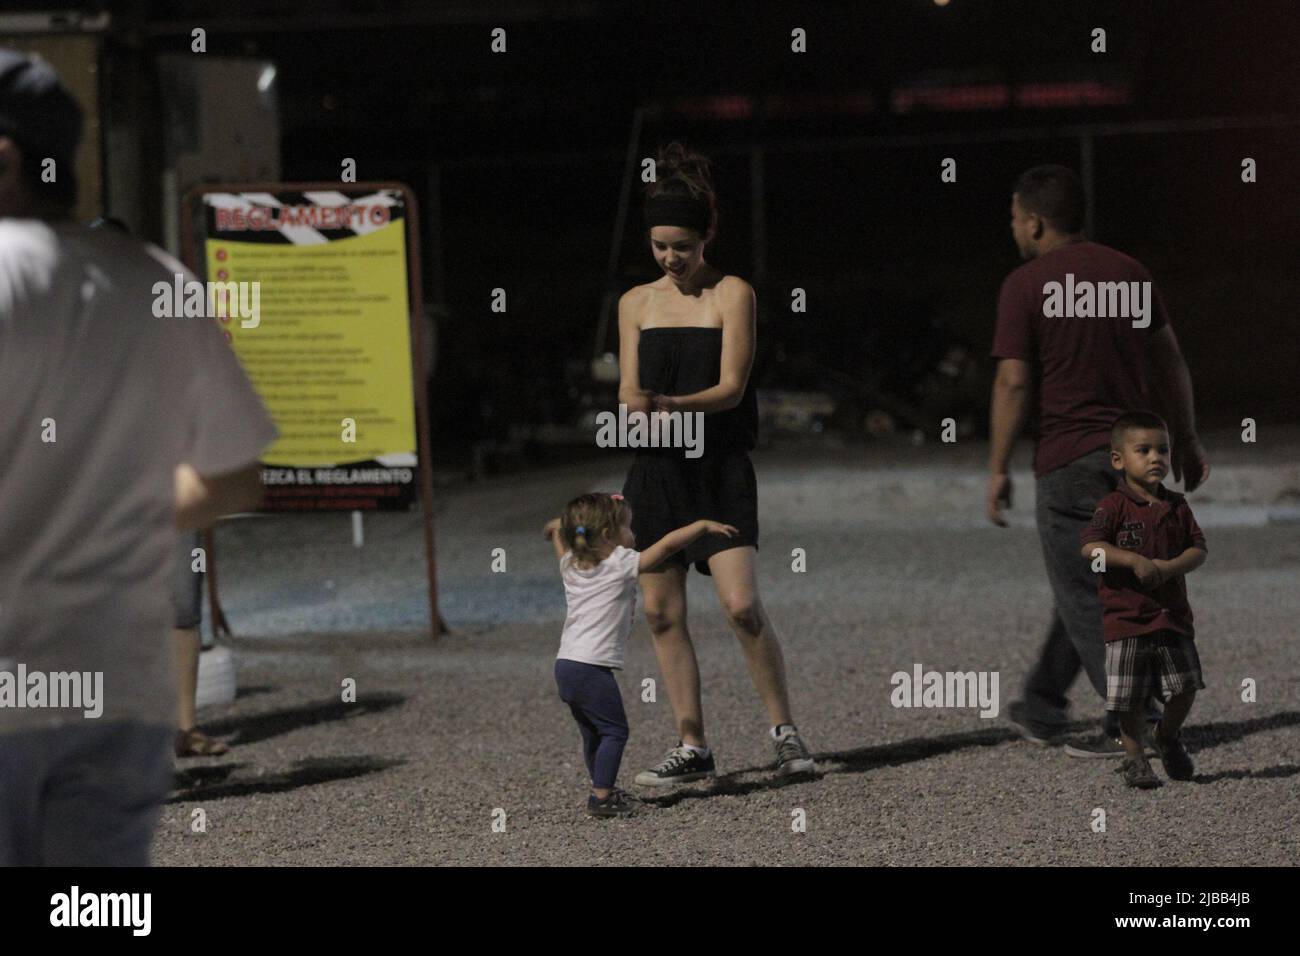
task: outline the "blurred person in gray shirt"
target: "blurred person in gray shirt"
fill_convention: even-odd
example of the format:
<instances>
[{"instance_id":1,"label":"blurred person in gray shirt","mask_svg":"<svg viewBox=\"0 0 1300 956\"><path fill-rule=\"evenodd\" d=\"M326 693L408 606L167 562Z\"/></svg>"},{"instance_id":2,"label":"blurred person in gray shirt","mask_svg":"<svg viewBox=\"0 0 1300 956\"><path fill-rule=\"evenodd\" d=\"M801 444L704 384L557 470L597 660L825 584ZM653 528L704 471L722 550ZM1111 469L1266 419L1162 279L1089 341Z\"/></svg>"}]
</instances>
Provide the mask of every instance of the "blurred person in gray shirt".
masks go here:
<instances>
[{"instance_id":1,"label":"blurred person in gray shirt","mask_svg":"<svg viewBox=\"0 0 1300 956\"><path fill-rule=\"evenodd\" d=\"M68 221L77 195L71 170L81 130L81 112L47 63L0 48L0 381L5 389L0 411L0 865L147 865L154 828L171 783L177 692L169 588L180 531L206 527L220 515L255 508L262 496L257 461L278 432L214 321L203 318L156 318L153 285L189 275L175 259L112 230L91 230Z\"/></svg>"}]
</instances>

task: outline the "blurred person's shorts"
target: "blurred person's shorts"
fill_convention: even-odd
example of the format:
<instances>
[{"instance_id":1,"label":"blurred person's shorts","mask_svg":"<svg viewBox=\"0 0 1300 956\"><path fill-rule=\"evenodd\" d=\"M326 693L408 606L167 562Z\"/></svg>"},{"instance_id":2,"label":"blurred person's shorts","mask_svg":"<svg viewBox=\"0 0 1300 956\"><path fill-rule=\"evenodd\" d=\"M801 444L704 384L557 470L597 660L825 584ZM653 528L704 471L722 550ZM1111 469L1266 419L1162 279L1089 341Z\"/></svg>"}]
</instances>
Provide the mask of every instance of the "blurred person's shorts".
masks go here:
<instances>
[{"instance_id":1,"label":"blurred person's shorts","mask_svg":"<svg viewBox=\"0 0 1300 956\"><path fill-rule=\"evenodd\" d=\"M180 629L198 628L201 622L201 593L203 572L192 571L193 559L192 550L201 546L199 532L186 532L181 533L176 565L173 572L172 599L175 619L174 627Z\"/></svg>"}]
</instances>

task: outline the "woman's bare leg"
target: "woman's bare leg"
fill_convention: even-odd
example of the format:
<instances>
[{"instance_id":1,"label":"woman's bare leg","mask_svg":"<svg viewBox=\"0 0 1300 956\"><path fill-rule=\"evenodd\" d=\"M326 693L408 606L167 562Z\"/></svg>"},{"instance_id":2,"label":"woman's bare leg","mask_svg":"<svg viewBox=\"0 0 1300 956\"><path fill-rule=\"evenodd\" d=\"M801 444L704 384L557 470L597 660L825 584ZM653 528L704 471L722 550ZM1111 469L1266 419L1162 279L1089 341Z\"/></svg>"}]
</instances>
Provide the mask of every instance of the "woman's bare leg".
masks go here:
<instances>
[{"instance_id":1,"label":"woman's bare leg","mask_svg":"<svg viewBox=\"0 0 1300 956\"><path fill-rule=\"evenodd\" d=\"M759 598L755 571L756 551L752 546L720 551L708 560L721 605L742 647L752 680L768 712L772 725L792 724L783 656L777 636L766 615Z\"/></svg>"},{"instance_id":2,"label":"woman's bare leg","mask_svg":"<svg viewBox=\"0 0 1300 956\"><path fill-rule=\"evenodd\" d=\"M698 664L686 624L686 568L675 565L666 565L651 573L644 573L639 576L647 620L651 630L655 652L674 716L679 735L684 743L701 747L706 746L703 723Z\"/></svg>"},{"instance_id":3,"label":"woman's bare leg","mask_svg":"<svg viewBox=\"0 0 1300 956\"><path fill-rule=\"evenodd\" d=\"M178 729L183 731L194 730L196 718L196 696L199 659L201 644L198 628L172 628L172 644L175 649L179 690L178 713Z\"/></svg>"}]
</instances>

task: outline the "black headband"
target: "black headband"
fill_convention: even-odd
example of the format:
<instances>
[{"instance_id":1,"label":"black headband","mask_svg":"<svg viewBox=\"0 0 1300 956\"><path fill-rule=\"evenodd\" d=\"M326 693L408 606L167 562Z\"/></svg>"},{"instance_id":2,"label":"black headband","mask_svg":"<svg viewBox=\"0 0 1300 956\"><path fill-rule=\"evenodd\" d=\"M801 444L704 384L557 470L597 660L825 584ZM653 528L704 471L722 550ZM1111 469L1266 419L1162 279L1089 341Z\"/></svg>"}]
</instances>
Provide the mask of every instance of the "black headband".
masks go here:
<instances>
[{"instance_id":1,"label":"black headband","mask_svg":"<svg viewBox=\"0 0 1300 956\"><path fill-rule=\"evenodd\" d=\"M676 226L694 229L702 235L707 234L709 226L709 208L706 199L682 195L660 193L648 199L644 206L645 223L647 228L662 225Z\"/></svg>"}]
</instances>

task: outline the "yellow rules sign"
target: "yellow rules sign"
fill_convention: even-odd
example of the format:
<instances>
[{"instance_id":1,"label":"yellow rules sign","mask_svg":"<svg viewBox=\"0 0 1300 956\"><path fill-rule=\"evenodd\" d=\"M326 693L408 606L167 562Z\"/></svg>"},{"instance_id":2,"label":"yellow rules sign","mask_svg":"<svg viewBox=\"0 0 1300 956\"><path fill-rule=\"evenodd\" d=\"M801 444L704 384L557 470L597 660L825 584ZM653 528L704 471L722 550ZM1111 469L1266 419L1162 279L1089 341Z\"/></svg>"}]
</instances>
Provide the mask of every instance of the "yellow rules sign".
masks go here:
<instances>
[{"instance_id":1,"label":"yellow rules sign","mask_svg":"<svg viewBox=\"0 0 1300 956\"><path fill-rule=\"evenodd\" d=\"M280 193L209 193L204 196L206 279L231 297L231 308L218 310L229 341L282 434L262 462L267 510L403 509L415 504L418 478L406 233L406 211L401 190L382 188L362 197L332 191Z\"/></svg>"}]
</instances>

